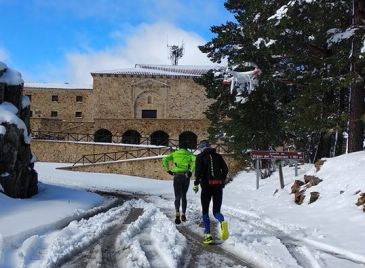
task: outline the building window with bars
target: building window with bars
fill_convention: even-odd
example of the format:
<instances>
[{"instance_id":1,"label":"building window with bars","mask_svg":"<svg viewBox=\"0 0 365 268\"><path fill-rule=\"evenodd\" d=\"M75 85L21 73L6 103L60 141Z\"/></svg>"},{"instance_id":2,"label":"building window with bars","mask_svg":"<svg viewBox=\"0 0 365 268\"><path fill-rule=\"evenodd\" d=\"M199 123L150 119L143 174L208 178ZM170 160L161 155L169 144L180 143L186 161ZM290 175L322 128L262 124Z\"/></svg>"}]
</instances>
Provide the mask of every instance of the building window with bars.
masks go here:
<instances>
[{"instance_id":1,"label":"building window with bars","mask_svg":"<svg viewBox=\"0 0 365 268\"><path fill-rule=\"evenodd\" d=\"M82 112L75 112L75 117L78 118L82 118Z\"/></svg>"},{"instance_id":2,"label":"building window with bars","mask_svg":"<svg viewBox=\"0 0 365 268\"><path fill-rule=\"evenodd\" d=\"M83 100L83 96L76 96L76 102L82 102Z\"/></svg>"},{"instance_id":3,"label":"building window with bars","mask_svg":"<svg viewBox=\"0 0 365 268\"><path fill-rule=\"evenodd\" d=\"M58 112L56 111L51 111L51 117L58 117Z\"/></svg>"},{"instance_id":4,"label":"building window with bars","mask_svg":"<svg viewBox=\"0 0 365 268\"><path fill-rule=\"evenodd\" d=\"M58 95L52 95L52 102L58 102Z\"/></svg>"}]
</instances>

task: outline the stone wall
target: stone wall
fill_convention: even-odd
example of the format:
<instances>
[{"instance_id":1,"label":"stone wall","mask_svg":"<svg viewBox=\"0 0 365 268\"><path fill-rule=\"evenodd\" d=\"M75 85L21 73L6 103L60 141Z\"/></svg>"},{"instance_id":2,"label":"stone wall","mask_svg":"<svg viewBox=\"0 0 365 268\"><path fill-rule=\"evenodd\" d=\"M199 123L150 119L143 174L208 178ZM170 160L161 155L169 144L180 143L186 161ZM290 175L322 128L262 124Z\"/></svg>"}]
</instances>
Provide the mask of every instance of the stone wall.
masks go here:
<instances>
[{"instance_id":1,"label":"stone wall","mask_svg":"<svg viewBox=\"0 0 365 268\"><path fill-rule=\"evenodd\" d=\"M128 130L135 130L139 132L142 137L149 137L153 132L161 130L167 133L170 139L178 140L180 134L186 131L190 131L196 134L198 138L198 141L202 139L206 139L208 134L207 129L209 125L209 121L206 119L197 120L185 119L128 119L122 120L100 119L95 119L95 129L107 129L113 133L113 135L121 136Z\"/></svg>"},{"instance_id":2,"label":"stone wall","mask_svg":"<svg viewBox=\"0 0 365 268\"><path fill-rule=\"evenodd\" d=\"M24 87L24 95L31 96L31 108L33 118L46 118L54 120L62 120L78 122L88 121L92 121L94 116L93 111L94 102L91 89L80 90L74 89L57 89ZM57 117L51 117L51 111L57 111ZM76 112L81 112L83 116L79 117L74 116ZM52 96L58 96L58 101L52 101ZM82 96L82 101L76 101L77 96Z\"/></svg>"},{"instance_id":3,"label":"stone wall","mask_svg":"<svg viewBox=\"0 0 365 268\"><path fill-rule=\"evenodd\" d=\"M94 127L95 123L94 122L90 122L82 121L84 122L67 121L59 119L45 118L31 118L30 122L31 128L31 129L35 131L52 132L74 133L89 134L94 134Z\"/></svg>"},{"instance_id":4,"label":"stone wall","mask_svg":"<svg viewBox=\"0 0 365 268\"><path fill-rule=\"evenodd\" d=\"M139 149L142 147L125 146L114 144L80 143L59 141L51 141L33 140L31 146L33 152L36 156L38 161L47 162L54 162L73 163L82 157L82 155L114 152L135 149ZM161 159L157 159L152 159L120 161L115 163L98 164L83 166L76 166L69 169L90 172L97 172L122 174L160 179L169 179L170 177L162 168ZM230 177L245 167L245 163L234 159L231 155L223 155L226 161L230 171Z\"/></svg>"},{"instance_id":5,"label":"stone wall","mask_svg":"<svg viewBox=\"0 0 365 268\"><path fill-rule=\"evenodd\" d=\"M93 136L96 131L100 129L106 129L110 131L112 135L121 137L127 130L134 130L139 132L142 137L149 137L153 132L161 130L167 133L172 140L179 140L179 135L185 131L189 131L195 133L198 141L208 137L207 129L209 126L209 122L207 119L197 120L173 119L127 119L123 120L117 119L105 119L103 120L99 119L94 122L66 122L61 120L57 120L41 118L33 118L31 121L31 128L35 131L41 131L73 133L88 134Z\"/></svg>"},{"instance_id":6,"label":"stone wall","mask_svg":"<svg viewBox=\"0 0 365 268\"><path fill-rule=\"evenodd\" d=\"M205 119L204 112L211 102L205 95L205 89L201 86L194 82L193 78L183 78L157 77L153 78L138 76L94 74L94 98L96 99L95 114L95 119L136 119L141 118L141 110L144 109L148 110L153 109L157 109L157 119Z\"/></svg>"},{"instance_id":7,"label":"stone wall","mask_svg":"<svg viewBox=\"0 0 365 268\"><path fill-rule=\"evenodd\" d=\"M127 160L111 163L105 163L93 164L81 166L68 167L62 168L68 170L88 172L105 173L110 173L127 175L143 177L157 179L167 180L172 179L172 176L166 173L162 167L162 157L158 158ZM228 176L231 177L244 168L244 163L236 160L231 156L227 155L223 155L224 158L229 168L229 172Z\"/></svg>"},{"instance_id":8,"label":"stone wall","mask_svg":"<svg viewBox=\"0 0 365 268\"><path fill-rule=\"evenodd\" d=\"M62 168L68 170L88 172L105 173L110 173L127 175L158 179L167 180L173 178L163 170L161 162L161 158L154 158L152 159L130 160L121 161L114 163L102 163L91 165L68 167Z\"/></svg>"},{"instance_id":9,"label":"stone wall","mask_svg":"<svg viewBox=\"0 0 365 268\"><path fill-rule=\"evenodd\" d=\"M141 147L125 146L114 144L102 144L86 142L77 142L57 141L37 140L33 140L31 144L31 148L36 157L38 161L45 162L54 162L69 163L73 163L80 159L83 155L105 153L128 150L134 149L138 149Z\"/></svg>"}]
</instances>

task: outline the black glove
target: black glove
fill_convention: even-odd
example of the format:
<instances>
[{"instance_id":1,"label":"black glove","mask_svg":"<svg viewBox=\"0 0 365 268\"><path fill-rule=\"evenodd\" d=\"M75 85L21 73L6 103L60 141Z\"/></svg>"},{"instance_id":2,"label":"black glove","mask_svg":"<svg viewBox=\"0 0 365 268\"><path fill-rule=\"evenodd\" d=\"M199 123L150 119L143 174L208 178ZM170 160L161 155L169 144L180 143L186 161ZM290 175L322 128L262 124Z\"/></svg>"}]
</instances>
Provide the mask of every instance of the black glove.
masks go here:
<instances>
[{"instance_id":1,"label":"black glove","mask_svg":"<svg viewBox=\"0 0 365 268\"><path fill-rule=\"evenodd\" d=\"M187 178L190 179L192 175L192 172L191 171L187 171L186 174Z\"/></svg>"},{"instance_id":2,"label":"black glove","mask_svg":"<svg viewBox=\"0 0 365 268\"><path fill-rule=\"evenodd\" d=\"M171 175L174 175L172 171L170 170L168 170L167 173Z\"/></svg>"}]
</instances>

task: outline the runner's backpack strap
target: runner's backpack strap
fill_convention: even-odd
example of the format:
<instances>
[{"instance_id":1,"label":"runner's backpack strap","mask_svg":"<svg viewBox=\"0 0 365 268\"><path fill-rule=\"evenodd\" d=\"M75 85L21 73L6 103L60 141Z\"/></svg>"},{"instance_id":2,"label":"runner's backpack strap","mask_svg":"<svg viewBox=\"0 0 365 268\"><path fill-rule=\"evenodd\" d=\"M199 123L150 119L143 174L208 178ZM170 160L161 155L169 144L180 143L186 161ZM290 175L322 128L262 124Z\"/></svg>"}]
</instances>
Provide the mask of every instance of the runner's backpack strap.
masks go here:
<instances>
[{"instance_id":1,"label":"runner's backpack strap","mask_svg":"<svg viewBox=\"0 0 365 268\"><path fill-rule=\"evenodd\" d=\"M212 154L209 154L210 161L208 162L210 163L209 168L209 173L208 184L211 186L218 186L224 184L224 179L222 173L220 169L220 165L217 161L217 158L212 156Z\"/></svg>"}]
</instances>

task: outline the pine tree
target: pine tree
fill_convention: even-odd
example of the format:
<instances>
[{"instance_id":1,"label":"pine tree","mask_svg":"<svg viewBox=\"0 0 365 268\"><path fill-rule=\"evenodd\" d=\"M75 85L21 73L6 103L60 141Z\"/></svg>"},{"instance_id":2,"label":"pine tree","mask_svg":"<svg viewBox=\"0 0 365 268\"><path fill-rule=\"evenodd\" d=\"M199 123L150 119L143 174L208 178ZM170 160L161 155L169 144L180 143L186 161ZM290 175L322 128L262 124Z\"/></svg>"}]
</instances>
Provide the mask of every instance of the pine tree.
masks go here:
<instances>
[{"instance_id":1,"label":"pine tree","mask_svg":"<svg viewBox=\"0 0 365 268\"><path fill-rule=\"evenodd\" d=\"M235 14L236 22L229 22L220 26L214 26L210 29L218 36L200 48L204 52L216 63L227 57L229 64L245 65L244 63L254 62L264 71L254 92L245 96L246 103L238 103L217 83L207 82L218 78L211 75L201 79L208 81L202 82L207 88L208 95L217 101L208 109L208 118L212 119L211 134L217 138L225 137L238 150L253 148L265 149L269 146L277 146L282 142L296 145L297 149L306 151L313 160L325 156L332 156L341 152L341 136L346 127L347 116L349 112L347 103L349 96L347 88L362 84L353 82L359 80L359 71L350 71L349 49L354 40L343 38L338 42L336 38L352 24L351 1L327 1L323 0L311 1L295 0L287 1L270 1L228 0L225 5L227 9ZM359 70L358 65L362 66L358 56L356 56L353 65ZM358 115L356 121L360 125Z\"/></svg>"},{"instance_id":2,"label":"pine tree","mask_svg":"<svg viewBox=\"0 0 365 268\"><path fill-rule=\"evenodd\" d=\"M316 85L320 88L325 101L325 128L322 134L335 129L337 134L344 126L344 120L349 122L348 130L349 134L349 152L362 150L363 134L363 122L362 118L364 111L363 99L364 95L364 80L360 70L364 67L364 61L361 54L361 49L364 38L363 21L363 11L364 1L355 0L337 1L320 0L312 1L295 0L287 3L282 9L286 9L285 15L273 19L278 29L287 31L285 39L299 45L293 50L286 45L285 49L290 52L296 51L296 54L292 54L293 61L297 63L303 62L307 75L302 76L301 80L309 85ZM332 99L333 104L340 103L341 110L328 105L328 101ZM347 107L343 104L346 99L350 102ZM296 24L295 20L302 21L303 25ZM302 55L307 55L303 58L297 58ZM348 92L344 93L346 88Z\"/></svg>"},{"instance_id":3,"label":"pine tree","mask_svg":"<svg viewBox=\"0 0 365 268\"><path fill-rule=\"evenodd\" d=\"M229 88L222 86L222 75L218 76L211 73L198 81L207 88L207 95L217 101L208 108L207 117L212 121L212 127L209 131L212 138L220 138L226 141L236 153L250 149L266 149L280 145L283 139L281 97L282 88L287 85L277 83L272 79L272 75L279 60L272 56L272 50L268 44L270 40L261 40L260 37L264 35L266 31L263 19L265 14L271 14L279 4L264 0L265 4L259 1L227 1L226 8L235 14L237 22L229 22L220 26L214 26L210 29L218 36L200 48L204 52L215 62L221 62L223 58L227 58L230 65L237 65L240 70L244 71L247 64L255 63L264 71L260 78L259 84L253 92L241 94L239 100L245 99L245 102L237 101L237 94L230 95Z\"/></svg>"}]
</instances>

